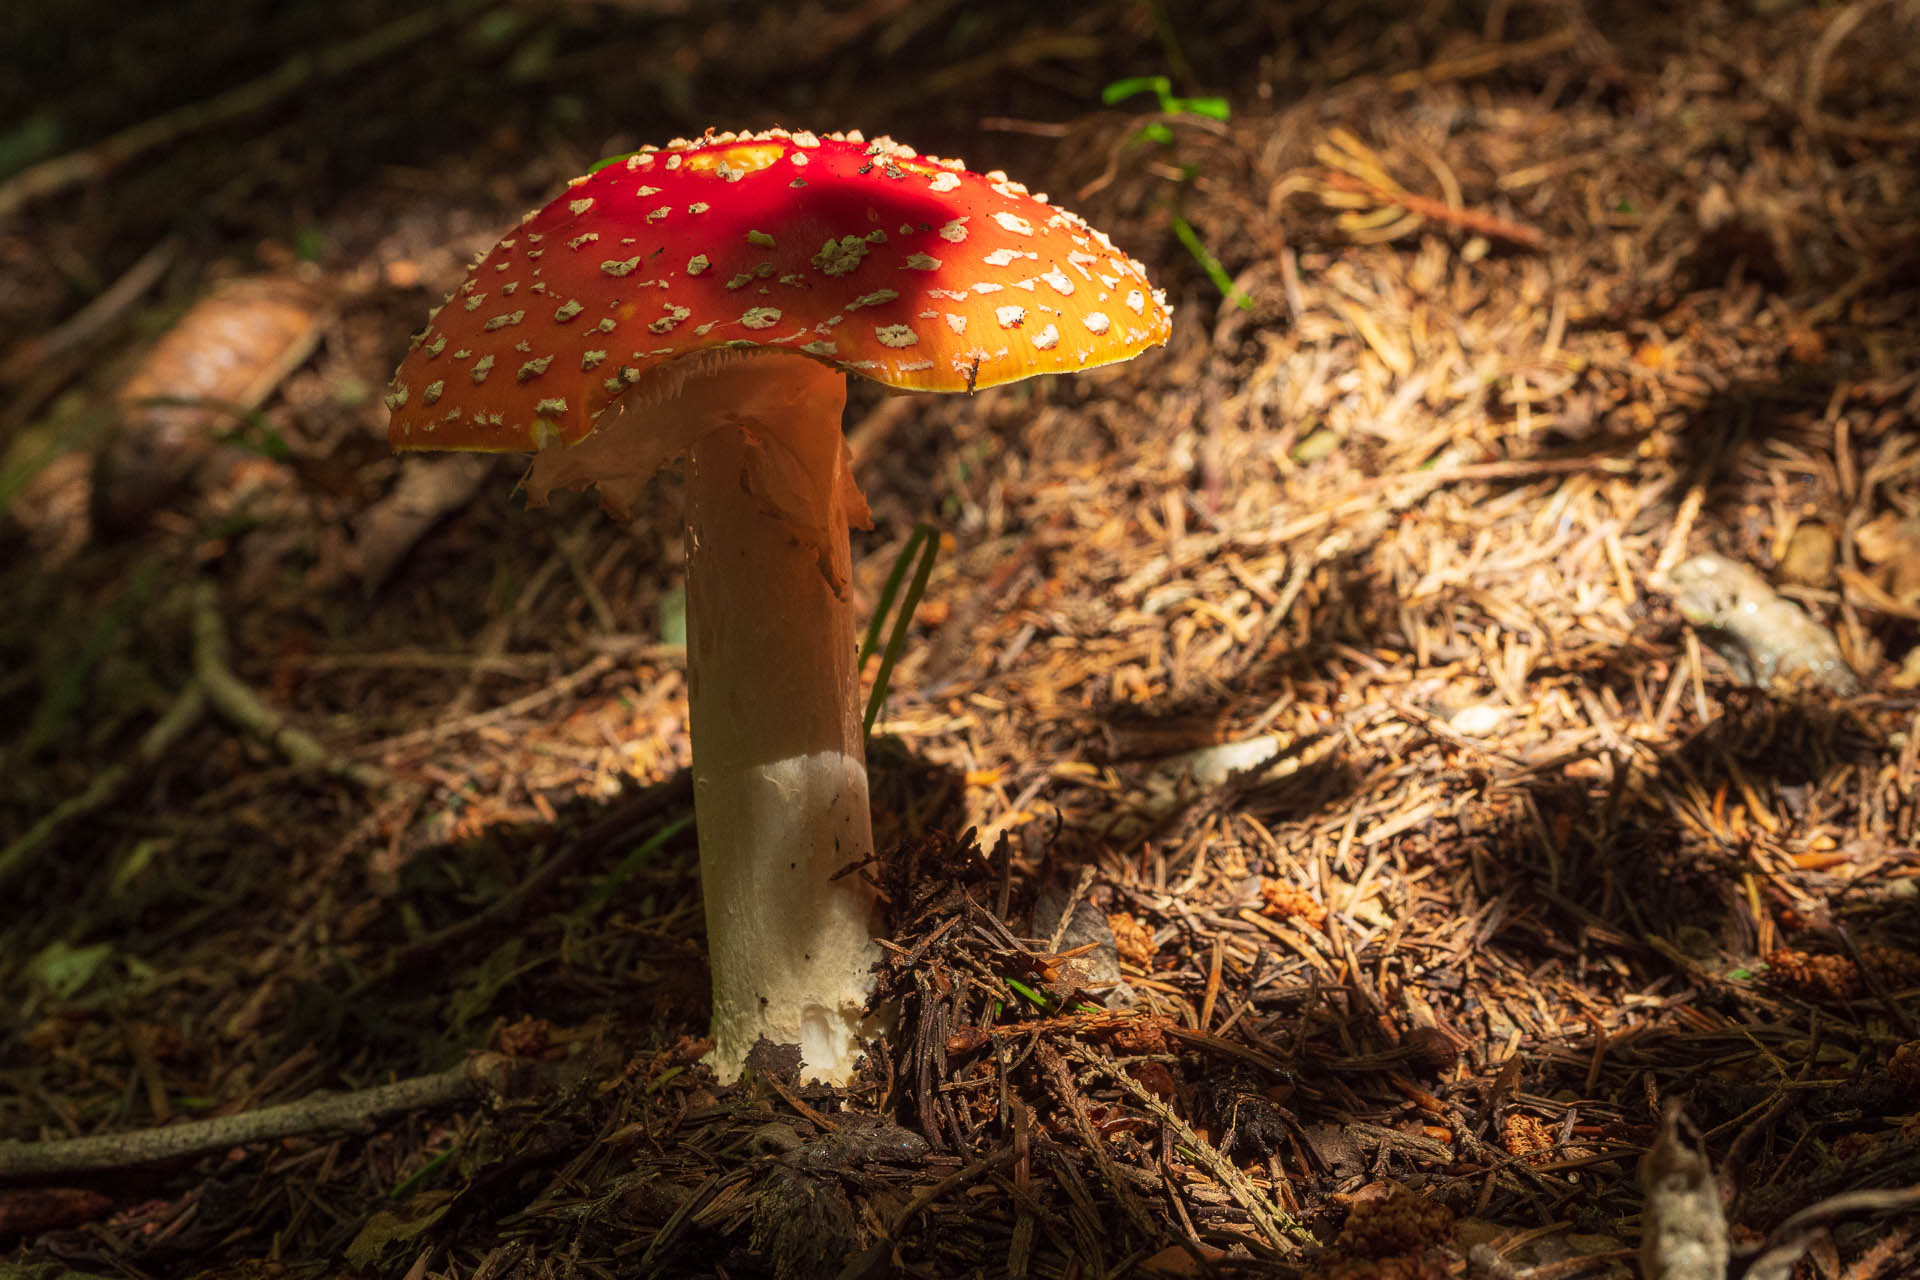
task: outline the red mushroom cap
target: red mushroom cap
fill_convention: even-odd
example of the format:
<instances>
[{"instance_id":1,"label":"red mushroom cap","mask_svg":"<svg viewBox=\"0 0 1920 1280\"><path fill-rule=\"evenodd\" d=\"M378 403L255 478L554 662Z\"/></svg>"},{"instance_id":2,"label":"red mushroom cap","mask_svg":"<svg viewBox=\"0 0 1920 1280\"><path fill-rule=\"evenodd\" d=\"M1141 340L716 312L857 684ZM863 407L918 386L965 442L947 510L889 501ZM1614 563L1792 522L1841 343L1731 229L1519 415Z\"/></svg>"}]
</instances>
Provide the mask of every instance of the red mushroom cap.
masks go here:
<instances>
[{"instance_id":1,"label":"red mushroom cap","mask_svg":"<svg viewBox=\"0 0 1920 1280\"><path fill-rule=\"evenodd\" d=\"M522 450L582 440L626 390L662 364L701 350L743 348L792 351L902 390L968 391L1040 373L1069 372L1127 359L1167 338L1171 312L1140 266L1082 220L998 173L979 175L884 139L773 130L762 134L720 134L636 153L579 180L481 258L420 335L397 371L388 399L395 448Z\"/></svg>"}]
</instances>

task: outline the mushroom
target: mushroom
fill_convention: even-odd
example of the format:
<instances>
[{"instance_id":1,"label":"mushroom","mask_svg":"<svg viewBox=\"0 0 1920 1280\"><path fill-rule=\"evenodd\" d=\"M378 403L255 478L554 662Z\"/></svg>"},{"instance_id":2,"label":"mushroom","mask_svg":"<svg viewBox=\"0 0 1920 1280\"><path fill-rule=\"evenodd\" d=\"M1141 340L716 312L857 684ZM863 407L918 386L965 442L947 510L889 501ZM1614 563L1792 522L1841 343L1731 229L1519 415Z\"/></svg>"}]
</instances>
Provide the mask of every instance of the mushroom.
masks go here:
<instances>
[{"instance_id":1,"label":"mushroom","mask_svg":"<svg viewBox=\"0 0 1920 1280\"><path fill-rule=\"evenodd\" d=\"M582 177L484 255L414 341L387 394L396 449L537 450L525 481L531 506L555 488L594 485L609 512L624 518L660 465L685 457L688 656L695 805L713 987L711 1066L723 1082L734 1079L757 1041L799 1045L805 1076L843 1083L880 1023L872 1012L875 889L859 869L873 854L850 584L849 526L871 527L840 428L847 372L902 390L958 392L1124 360L1167 339L1171 313L1141 267L1083 221L997 172L980 175L882 138L775 130L651 146Z\"/></svg>"}]
</instances>

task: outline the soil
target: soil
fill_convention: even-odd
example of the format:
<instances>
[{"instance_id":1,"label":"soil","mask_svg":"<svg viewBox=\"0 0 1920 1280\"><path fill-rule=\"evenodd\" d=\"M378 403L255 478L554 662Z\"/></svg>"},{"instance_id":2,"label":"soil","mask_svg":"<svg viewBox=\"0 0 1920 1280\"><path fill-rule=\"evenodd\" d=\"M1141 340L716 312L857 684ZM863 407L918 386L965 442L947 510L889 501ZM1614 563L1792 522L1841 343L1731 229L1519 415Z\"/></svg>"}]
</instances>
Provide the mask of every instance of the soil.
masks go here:
<instances>
[{"instance_id":1,"label":"soil","mask_svg":"<svg viewBox=\"0 0 1920 1280\"><path fill-rule=\"evenodd\" d=\"M799 6L652 0L67 4L0 18L0 655L0 1235L5 1276L1317 1276L1351 1279L1756 1275L1883 1280L1920 1273L1920 800L1920 8L1900 0L1573 6L872 0ZM777 1052L725 1090L700 1065L708 993L689 794L677 479L626 529L574 494L528 511L513 491L522 460L390 456L381 392L409 337L474 255L599 158L674 137L772 125L885 133L1050 192L1143 261L1177 306L1172 341L1123 367L946 398L854 389L846 426L876 527L856 539L856 589L868 608L920 525L939 549L870 748L894 1031L845 1090L798 1083Z\"/></svg>"}]
</instances>

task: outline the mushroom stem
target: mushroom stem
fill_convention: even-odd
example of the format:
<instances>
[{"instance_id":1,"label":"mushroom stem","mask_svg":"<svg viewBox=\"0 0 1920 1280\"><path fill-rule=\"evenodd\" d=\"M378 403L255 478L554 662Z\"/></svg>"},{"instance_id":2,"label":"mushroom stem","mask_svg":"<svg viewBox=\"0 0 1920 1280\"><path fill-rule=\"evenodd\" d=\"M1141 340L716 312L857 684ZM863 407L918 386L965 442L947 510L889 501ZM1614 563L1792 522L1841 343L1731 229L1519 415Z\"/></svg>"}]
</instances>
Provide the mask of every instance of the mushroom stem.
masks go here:
<instances>
[{"instance_id":1,"label":"mushroom stem","mask_svg":"<svg viewBox=\"0 0 1920 1280\"><path fill-rule=\"evenodd\" d=\"M689 669L696 813L713 984L712 1067L723 1083L736 1078L757 1041L800 1045L804 1076L841 1084L850 1076L864 1037L880 1030L866 1015L877 951L871 932L876 897L862 865L873 852L851 596L848 518L864 521L865 507L850 479L840 423L845 377L806 360L773 358L750 361L731 371L738 382L759 382L743 407L692 444L687 471L687 554Z\"/></svg>"}]
</instances>

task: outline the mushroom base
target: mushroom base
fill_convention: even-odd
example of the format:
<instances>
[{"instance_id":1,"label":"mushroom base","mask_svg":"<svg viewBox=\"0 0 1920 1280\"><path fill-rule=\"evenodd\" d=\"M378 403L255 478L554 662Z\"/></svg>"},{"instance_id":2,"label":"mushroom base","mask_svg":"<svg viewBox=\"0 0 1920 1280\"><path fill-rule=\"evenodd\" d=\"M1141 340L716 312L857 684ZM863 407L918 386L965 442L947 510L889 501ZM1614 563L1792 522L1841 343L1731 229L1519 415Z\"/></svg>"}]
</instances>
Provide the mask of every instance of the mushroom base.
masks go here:
<instances>
[{"instance_id":1,"label":"mushroom base","mask_svg":"<svg viewBox=\"0 0 1920 1280\"><path fill-rule=\"evenodd\" d=\"M879 1035L883 1027L866 1014L878 949L870 937L873 894L856 871L837 879L869 825L864 763L833 750L730 770L726 778L695 765L696 804L702 849L702 878L713 976L712 1051L706 1060L722 1084L736 1079L757 1042L799 1046L802 1077L840 1084L850 1079L865 1040ZM705 855L715 844L753 850L753 859L728 862Z\"/></svg>"},{"instance_id":2,"label":"mushroom base","mask_svg":"<svg viewBox=\"0 0 1920 1280\"><path fill-rule=\"evenodd\" d=\"M804 361L793 361L779 392L756 397L755 412L703 433L692 447L687 470L688 644L696 813L713 984L712 1067L723 1083L735 1079L758 1040L800 1045L803 1077L842 1083L852 1074L862 1040L881 1029L866 1013L879 951L871 936L876 897L864 867L872 849L853 610L847 587L849 566L847 493L852 492L840 423L844 378ZM789 361L755 361L739 372L756 378Z\"/></svg>"}]
</instances>

